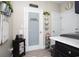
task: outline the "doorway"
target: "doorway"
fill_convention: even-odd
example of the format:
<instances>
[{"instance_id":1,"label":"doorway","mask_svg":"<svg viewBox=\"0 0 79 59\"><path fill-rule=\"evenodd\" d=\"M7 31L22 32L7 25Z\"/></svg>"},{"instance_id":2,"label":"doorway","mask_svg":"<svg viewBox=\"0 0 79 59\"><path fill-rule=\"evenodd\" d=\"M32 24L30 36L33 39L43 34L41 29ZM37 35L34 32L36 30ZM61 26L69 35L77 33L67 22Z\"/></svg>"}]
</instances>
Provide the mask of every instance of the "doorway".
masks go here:
<instances>
[{"instance_id":1,"label":"doorway","mask_svg":"<svg viewBox=\"0 0 79 59\"><path fill-rule=\"evenodd\" d=\"M44 47L43 34L43 14L42 10L36 8L32 8L28 7L30 8L25 8L24 13L25 14L24 21L24 35L26 39L26 51L30 51L38 49L43 49Z\"/></svg>"}]
</instances>

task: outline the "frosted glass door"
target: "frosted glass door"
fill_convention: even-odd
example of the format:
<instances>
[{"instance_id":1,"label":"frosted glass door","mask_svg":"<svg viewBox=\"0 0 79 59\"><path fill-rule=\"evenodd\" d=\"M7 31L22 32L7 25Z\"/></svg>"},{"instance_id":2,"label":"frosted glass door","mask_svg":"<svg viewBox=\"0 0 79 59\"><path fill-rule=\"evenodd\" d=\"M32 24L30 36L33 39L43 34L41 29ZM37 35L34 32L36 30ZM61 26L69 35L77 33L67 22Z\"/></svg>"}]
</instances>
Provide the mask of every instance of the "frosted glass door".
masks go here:
<instances>
[{"instance_id":1,"label":"frosted glass door","mask_svg":"<svg viewBox=\"0 0 79 59\"><path fill-rule=\"evenodd\" d=\"M29 26L28 30L29 28L29 36L28 45L30 46L39 45L39 13L37 13L29 12L28 19L29 17L29 23L28 28Z\"/></svg>"},{"instance_id":2,"label":"frosted glass door","mask_svg":"<svg viewBox=\"0 0 79 59\"><path fill-rule=\"evenodd\" d=\"M1 22L1 14L0 17L0 45L1 43L1 33L2 35L1 28L2 30L1 26L2 28L1 24L2 26Z\"/></svg>"}]
</instances>

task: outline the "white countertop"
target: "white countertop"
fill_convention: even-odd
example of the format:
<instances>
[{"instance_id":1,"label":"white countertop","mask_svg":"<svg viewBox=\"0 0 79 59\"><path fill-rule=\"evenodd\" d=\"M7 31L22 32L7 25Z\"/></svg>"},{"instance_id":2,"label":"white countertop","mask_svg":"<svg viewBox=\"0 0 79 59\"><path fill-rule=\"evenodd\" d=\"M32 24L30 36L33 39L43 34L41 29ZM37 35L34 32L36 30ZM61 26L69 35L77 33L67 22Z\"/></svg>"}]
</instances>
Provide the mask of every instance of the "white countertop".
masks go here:
<instances>
[{"instance_id":1,"label":"white countertop","mask_svg":"<svg viewBox=\"0 0 79 59\"><path fill-rule=\"evenodd\" d=\"M77 39L70 38L57 36L55 37L50 37L51 40L59 41L59 42L67 44L74 47L79 48L79 40Z\"/></svg>"}]
</instances>

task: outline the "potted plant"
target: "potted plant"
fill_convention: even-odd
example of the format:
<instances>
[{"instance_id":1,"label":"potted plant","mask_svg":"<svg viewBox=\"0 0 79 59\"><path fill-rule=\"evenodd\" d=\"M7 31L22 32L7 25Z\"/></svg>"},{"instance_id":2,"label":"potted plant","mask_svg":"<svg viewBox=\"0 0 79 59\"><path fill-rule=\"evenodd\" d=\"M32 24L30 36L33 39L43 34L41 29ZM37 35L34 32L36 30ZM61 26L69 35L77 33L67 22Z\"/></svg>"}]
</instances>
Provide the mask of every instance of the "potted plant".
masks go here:
<instances>
[{"instance_id":1,"label":"potted plant","mask_svg":"<svg viewBox=\"0 0 79 59\"><path fill-rule=\"evenodd\" d=\"M46 11L47 12L43 12L43 15L48 16L50 15L50 13Z\"/></svg>"},{"instance_id":2,"label":"potted plant","mask_svg":"<svg viewBox=\"0 0 79 59\"><path fill-rule=\"evenodd\" d=\"M2 2L7 4L9 6L9 10L10 8L12 13L13 11L13 10L12 6L11 1L2 1Z\"/></svg>"},{"instance_id":3,"label":"potted plant","mask_svg":"<svg viewBox=\"0 0 79 59\"><path fill-rule=\"evenodd\" d=\"M0 2L0 12L5 12L7 5L8 4Z\"/></svg>"},{"instance_id":4,"label":"potted plant","mask_svg":"<svg viewBox=\"0 0 79 59\"><path fill-rule=\"evenodd\" d=\"M43 13L44 17L45 15L45 20L48 20L48 15L49 17L50 13L46 11L44 12Z\"/></svg>"},{"instance_id":5,"label":"potted plant","mask_svg":"<svg viewBox=\"0 0 79 59\"><path fill-rule=\"evenodd\" d=\"M7 5L11 11L12 13L13 11L13 9L10 1L4 1L0 2L0 12L6 12L6 11Z\"/></svg>"}]
</instances>

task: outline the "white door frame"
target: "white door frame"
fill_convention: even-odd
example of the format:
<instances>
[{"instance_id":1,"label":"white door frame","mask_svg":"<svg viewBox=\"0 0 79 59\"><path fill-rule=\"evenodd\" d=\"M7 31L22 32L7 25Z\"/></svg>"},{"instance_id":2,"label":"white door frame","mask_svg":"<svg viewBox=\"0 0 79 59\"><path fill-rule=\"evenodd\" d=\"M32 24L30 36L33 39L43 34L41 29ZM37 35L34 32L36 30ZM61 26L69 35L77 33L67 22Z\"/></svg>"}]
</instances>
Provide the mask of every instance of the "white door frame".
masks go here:
<instances>
[{"instance_id":1,"label":"white door frame","mask_svg":"<svg viewBox=\"0 0 79 59\"><path fill-rule=\"evenodd\" d=\"M39 49L43 49L44 47L43 34L43 11L39 9L35 8L28 7L24 7L24 36L26 40L26 51L29 51ZM40 17L39 22L39 46L33 46L29 47L28 44L28 37L29 39L28 32L28 22L29 24L28 19L28 12L35 12L39 13L39 19Z\"/></svg>"}]
</instances>

